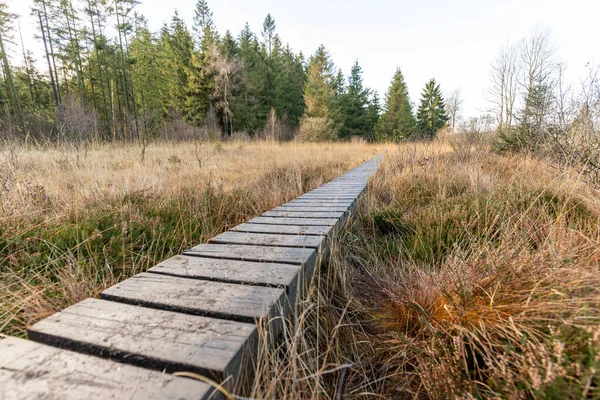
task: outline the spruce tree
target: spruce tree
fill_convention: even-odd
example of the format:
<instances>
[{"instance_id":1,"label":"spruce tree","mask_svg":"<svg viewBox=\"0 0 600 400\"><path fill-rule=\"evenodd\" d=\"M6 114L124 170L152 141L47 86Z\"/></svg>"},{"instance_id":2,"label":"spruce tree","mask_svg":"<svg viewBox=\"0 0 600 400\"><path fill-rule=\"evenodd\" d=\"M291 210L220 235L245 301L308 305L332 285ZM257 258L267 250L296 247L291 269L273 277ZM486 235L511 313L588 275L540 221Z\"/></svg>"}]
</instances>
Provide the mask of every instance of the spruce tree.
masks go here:
<instances>
[{"instance_id":1,"label":"spruce tree","mask_svg":"<svg viewBox=\"0 0 600 400\"><path fill-rule=\"evenodd\" d=\"M193 31L196 36L196 42L200 47L203 41L205 46L218 42L218 34L212 18L213 14L205 0L198 0L195 7L193 21Z\"/></svg>"},{"instance_id":2,"label":"spruce tree","mask_svg":"<svg viewBox=\"0 0 600 400\"><path fill-rule=\"evenodd\" d=\"M442 128L445 127L449 119L446 112L444 100L440 88L439 84L436 83L435 79L431 79L426 85L422 93L421 102L417 114L417 123L420 134L425 137L430 139L434 138L437 131Z\"/></svg>"},{"instance_id":3,"label":"spruce tree","mask_svg":"<svg viewBox=\"0 0 600 400\"><path fill-rule=\"evenodd\" d=\"M356 60L351 69L350 75L348 78L348 84L342 98L341 103L343 118L343 124L340 131L341 138L349 138L353 136L370 136L372 129L372 120L373 116L369 114L369 99L370 91L363 86L362 73L362 69Z\"/></svg>"},{"instance_id":4,"label":"spruce tree","mask_svg":"<svg viewBox=\"0 0 600 400\"><path fill-rule=\"evenodd\" d=\"M310 59L307 71L307 81L304 90L304 98L306 105L306 110L301 121L300 134L303 139L308 140L335 140L338 136L340 127L336 122L333 117L335 113L336 101L336 90L339 94L339 81L334 74L334 66L327 51L322 44Z\"/></svg>"},{"instance_id":5,"label":"spruce tree","mask_svg":"<svg viewBox=\"0 0 600 400\"><path fill-rule=\"evenodd\" d=\"M258 40L246 22L238 38L239 54L245 68L245 79L240 92L235 109L236 125L238 129L251 133L260 127L261 123L259 116L259 109L260 105L259 96L263 89L264 81L262 71L263 60L259 52Z\"/></svg>"},{"instance_id":6,"label":"spruce tree","mask_svg":"<svg viewBox=\"0 0 600 400\"><path fill-rule=\"evenodd\" d=\"M366 117L367 121L367 133L366 137L370 140L375 140L376 136L376 127L380 118L380 101L379 96L377 91L372 91L369 101L367 109Z\"/></svg>"},{"instance_id":7,"label":"spruce tree","mask_svg":"<svg viewBox=\"0 0 600 400\"><path fill-rule=\"evenodd\" d=\"M412 136L415 131L415 121L407 87L404 77L399 67L395 73L390 86L386 95L386 100L383 114L379 120L376 129L377 137L383 140L393 140L397 141L406 139Z\"/></svg>"}]
</instances>

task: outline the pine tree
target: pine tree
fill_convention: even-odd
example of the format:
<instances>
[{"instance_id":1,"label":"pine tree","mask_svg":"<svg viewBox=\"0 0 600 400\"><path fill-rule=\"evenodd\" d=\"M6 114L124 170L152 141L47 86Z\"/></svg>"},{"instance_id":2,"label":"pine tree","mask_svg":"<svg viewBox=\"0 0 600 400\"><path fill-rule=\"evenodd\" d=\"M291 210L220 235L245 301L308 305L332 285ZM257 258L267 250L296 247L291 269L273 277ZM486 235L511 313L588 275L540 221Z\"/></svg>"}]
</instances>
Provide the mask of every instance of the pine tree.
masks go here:
<instances>
[{"instance_id":1,"label":"pine tree","mask_svg":"<svg viewBox=\"0 0 600 400\"><path fill-rule=\"evenodd\" d=\"M239 53L245 69L245 79L242 85L235 107L235 116L237 129L243 130L249 133L253 132L261 126L261 120L259 117L259 109L260 105L259 96L263 89L264 83L263 74L261 74L263 61L259 53L259 49L258 40L251 30L248 24L246 23L238 38L239 48Z\"/></svg>"},{"instance_id":2,"label":"pine tree","mask_svg":"<svg viewBox=\"0 0 600 400\"><path fill-rule=\"evenodd\" d=\"M303 90L306 77L301 56L295 56L288 45L285 50L281 50L278 54L277 62L275 64L275 92L276 106L278 113L282 118L286 119L288 124L293 127L297 126L305 108Z\"/></svg>"},{"instance_id":3,"label":"pine tree","mask_svg":"<svg viewBox=\"0 0 600 400\"><path fill-rule=\"evenodd\" d=\"M218 42L218 35L212 18L213 14L205 0L198 0L194 11L193 24L193 31L196 36L198 45L207 47Z\"/></svg>"},{"instance_id":4,"label":"pine tree","mask_svg":"<svg viewBox=\"0 0 600 400\"><path fill-rule=\"evenodd\" d=\"M436 132L440 129L446 126L449 119L446 113L444 99L443 99L439 84L436 83L435 79L431 79L426 85L422 93L421 102L417 114L417 123L419 131L423 136L431 139L435 137Z\"/></svg>"},{"instance_id":5,"label":"pine tree","mask_svg":"<svg viewBox=\"0 0 600 400\"><path fill-rule=\"evenodd\" d=\"M344 121L340 131L341 138L349 138L353 136L362 136L366 137L370 136L373 127L372 122L372 115L369 115L369 101L370 91L363 86L362 73L362 69L356 60L352 67L350 75L348 78L348 84L341 100L342 113Z\"/></svg>"},{"instance_id":6,"label":"pine tree","mask_svg":"<svg viewBox=\"0 0 600 400\"><path fill-rule=\"evenodd\" d=\"M306 105L306 111L301 120L300 135L306 140L333 140L338 138L340 126L334 119L336 103L336 93L340 92L339 81L334 73L334 66L327 51L322 44L310 59L307 71L307 81L304 90L304 98Z\"/></svg>"},{"instance_id":7,"label":"pine tree","mask_svg":"<svg viewBox=\"0 0 600 400\"><path fill-rule=\"evenodd\" d=\"M5 93L6 98L10 99L9 103L11 109L5 114L9 117L12 112L16 115L22 133L25 133L25 128L19 97L14 84L11 66L8 60L7 49L5 45L5 39L8 38L11 32L14 28L13 23L17 16L6 11L7 7L6 3L0 2L0 58L2 65L2 71L6 82Z\"/></svg>"},{"instance_id":8,"label":"pine tree","mask_svg":"<svg viewBox=\"0 0 600 400\"><path fill-rule=\"evenodd\" d=\"M407 87L404 77L399 67L395 73L390 86L386 95L386 100L383 114L377 123L376 132L377 137L381 140L393 140L398 141L411 137L415 131L415 121Z\"/></svg>"},{"instance_id":9,"label":"pine tree","mask_svg":"<svg viewBox=\"0 0 600 400\"><path fill-rule=\"evenodd\" d=\"M166 107L169 103L169 82L170 76L169 69L164 67L169 64L168 49L163 42L157 40L148 28L146 19L139 15L135 15L135 30L129 48L129 53L132 65L132 83L135 88L136 103L140 105L140 113L143 117L144 123L145 135L157 133L158 129L162 127Z\"/></svg>"},{"instance_id":10,"label":"pine tree","mask_svg":"<svg viewBox=\"0 0 600 400\"><path fill-rule=\"evenodd\" d=\"M372 91L368 104L366 115L367 125L366 138L370 140L376 140L376 127L380 118L380 101L379 96L377 91Z\"/></svg>"}]
</instances>

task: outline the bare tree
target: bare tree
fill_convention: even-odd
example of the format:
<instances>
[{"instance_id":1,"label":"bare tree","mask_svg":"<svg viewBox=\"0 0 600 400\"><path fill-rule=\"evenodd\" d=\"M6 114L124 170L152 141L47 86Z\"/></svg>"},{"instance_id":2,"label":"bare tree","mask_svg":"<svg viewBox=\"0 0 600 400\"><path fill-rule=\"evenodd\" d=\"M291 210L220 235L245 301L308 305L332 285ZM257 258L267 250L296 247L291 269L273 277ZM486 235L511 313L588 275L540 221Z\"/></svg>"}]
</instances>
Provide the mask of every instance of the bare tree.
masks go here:
<instances>
[{"instance_id":1,"label":"bare tree","mask_svg":"<svg viewBox=\"0 0 600 400\"><path fill-rule=\"evenodd\" d=\"M512 126L515 115L515 107L518 95L518 88L517 83L521 66L517 48L513 46L508 45L501 49L496 58L491 65L490 85L487 95L487 99L492 105L492 109L488 110L495 115L498 126L501 129Z\"/></svg>"},{"instance_id":2,"label":"bare tree","mask_svg":"<svg viewBox=\"0 0 600 400\"><path fill-rule=\"evenodd\" d=\"M452 132L455 132L456 123L461 119L461 114L463 101L461 97L461 93L460 89L455 89L446 95L446 109L448 113L450 125L452 129Z\"/></svg>"},{"instance_id":3,"label":"bare tree","mask_svg":"<svg viewBox=\"0 0 600 400\"><path fill-rule=\"evenodd\" d=\"M214 45L211 52L212 67L215 73L215 85L213 96L218 114L222 117L224 131L229 134L233 133L233 114L231 106L232 93L238 89L242 81L244 69L243 62L237 57L227 57L222 55Z\"/></svg>"},{"instance_id":4,"label":"bare tree","mask_svg":"<svg viewBox=\"0 0 600 400\"><path fill-rule=\"evenodd\" d=\"M522 118L524 123L536 124L538 128L545 122L551 110L553 99L553 93L557 84L558 63L555 56L556 50L552 40L550 31L546 28L536 27L528 37L524 39L520 47L520 59L523 66L519 80L519 84L522 90L523 102Z\"/></svg>"}]
</instances>

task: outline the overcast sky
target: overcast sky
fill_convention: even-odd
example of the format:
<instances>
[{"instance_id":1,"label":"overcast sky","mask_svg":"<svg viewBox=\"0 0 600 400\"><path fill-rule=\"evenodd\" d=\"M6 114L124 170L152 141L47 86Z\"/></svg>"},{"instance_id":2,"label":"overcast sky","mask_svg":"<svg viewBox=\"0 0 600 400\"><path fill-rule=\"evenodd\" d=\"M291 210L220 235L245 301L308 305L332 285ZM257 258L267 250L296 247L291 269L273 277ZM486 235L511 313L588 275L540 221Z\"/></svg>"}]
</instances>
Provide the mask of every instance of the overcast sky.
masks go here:
<instances>
[{"instance_id":1,"label":"overcast sky","mask_svg":"<svg viewBox=\"0 0 600 400\"><path fill-rule=\"evenodd\" d=\"M460 88L464 101L464 117L477 116L488 107L484 94L489 78L489 64L503 45L518 41L525 36L538 24L551 29L560 59L567 64L567 78L575 85L585 73L587 63L600 64L600 18L600 0L415 0L403 1L381 0L360 1L354 0L306 0L293 2L278 0L208 0L218 29L222 35L228 28L236 37L247 21L255 33L259 34L265 16L269 12L275 19L279 36L296 51L301 51L308 57L321 44L325 45L337 66L347 75L353 62L357 59L363 68L365 85L377 90L383 98L396 67L400 67L405 75L413 102L418 102L424 83L434 76L445 92ZM195 0L143 0L137 9L148 18L151 28L157 29L172 16L175 9L191 25ZM32 0L7 0L11 11L23 15L21 22L26 48L32 48L41 59L41 44L33 40L34 20L28 15Z\"/></svg>"}]
</instances>

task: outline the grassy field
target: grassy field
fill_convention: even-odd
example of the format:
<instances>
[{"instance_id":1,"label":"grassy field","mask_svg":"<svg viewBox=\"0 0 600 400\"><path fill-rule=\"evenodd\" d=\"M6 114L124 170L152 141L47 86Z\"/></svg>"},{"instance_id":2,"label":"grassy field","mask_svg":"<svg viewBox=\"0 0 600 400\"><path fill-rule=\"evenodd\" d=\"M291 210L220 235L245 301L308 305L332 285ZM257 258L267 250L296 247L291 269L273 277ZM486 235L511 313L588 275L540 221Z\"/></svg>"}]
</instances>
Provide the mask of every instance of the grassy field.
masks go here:
<instances>
[{"instance_id":1,"label":"grassy field","mask_svg":"<svg viewBox=\"0 0 600 400\"><path fill-rule=\"evenodd\" d=\"M23 335L26 326L86 297L95 296L106 287L146 269L189 246L203 242L226 229L264 212L287 200L324 183L380 152L382 147L363 144L278 144L271 142L253 143L222 143L196 145L192 143L158 143L147 148L143 162L139 146L99 145L86 148L55 148L51 149L7 148L0 155L0 334Z\"/></svg>"},{"instance_id":2,"label":"grassy field","mask_svg":"<svg viewBox=\"0 0 600 400\"><path fill-rule=\"evenodd\" d=\"M583 183L576 171L562 171L544 162L520 155L499 155L488 151L456 152L444 143L404 145L389 154L371 185L369 195L352 224L340 237L333 258L323 268L297 322L293 323L277 351L263 351L251 397L259 398L290 398L332 399L343 385L346 398L411 399L536 398L562 399L600 398L600 193Z\"/></svg>"},{"instance_id":3,"label":"grassy field","mask_svg":"<svg viewBox=\"0 0 600 400\"><path fill-rule=\"evenodd\" d=\"M332 257L320 270L306 300L274 349L267 341L260 348L253 385L246 394L252 398L305 399L332 399L343 390L346 398L464 398L600 398L600 192L589 185L578 174L523 155L500 155L482 146L467 152L442 140L431 143L378 146L362 144L295 144L253 143L206 144L198 148L189 144L159 144L149 147L143 163L138 148L106 145L87 149L9 150L0 155L0 331L20 335L26 325L144 269L192 244L197 243L331 179L381 151L388 152L357 215L336 240Z\"/></svg>"}]
</instances>

